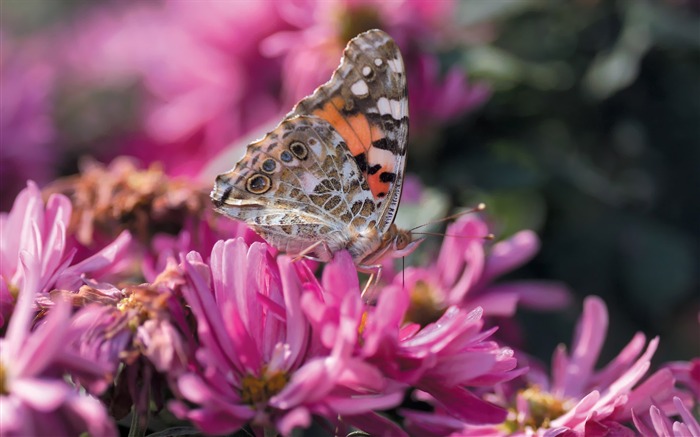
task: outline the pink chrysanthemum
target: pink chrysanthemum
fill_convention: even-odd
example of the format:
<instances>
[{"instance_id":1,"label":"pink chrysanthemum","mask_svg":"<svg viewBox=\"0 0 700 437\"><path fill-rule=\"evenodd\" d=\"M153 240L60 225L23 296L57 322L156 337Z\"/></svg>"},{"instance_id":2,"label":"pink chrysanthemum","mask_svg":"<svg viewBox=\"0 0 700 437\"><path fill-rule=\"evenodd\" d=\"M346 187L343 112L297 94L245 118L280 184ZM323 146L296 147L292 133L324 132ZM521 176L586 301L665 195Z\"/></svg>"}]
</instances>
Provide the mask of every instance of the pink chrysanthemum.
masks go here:
<instances>
[{"instance_id":1,"label":"pink chrysanthemum","mask_svg":"<svg viewBox=\"0 0 700 437\"><path fill-rule=\"evenodd\" d=\"M477 308L469 312L452 306L436 322L423 327L415 323L407 323L405 319L409 304L408 294L403 287L389 286L382 289L376 306L369 306L362 302L356 273L351 259L346 252L339 252L324 269L322 289L309 289L301 301L315 331L321 334L320 341L327 346L331 345L343 322L339 316L344 308L353 308L354 312L350 315L359 334L354 353L396 382L424 392L440 407L457 419L471 423L499 423L506 419L506 411L479 398L468 388L488 386L514 378L522 372L514 370L516 364L512 350L498 346L495 342L487 340L495 330L482 331L481 309ZM377 415L367 414L345 419L351 422L369 421ZM406 410L401 413L410 418L417 413Z\"/></svg>"},{"instance_id":2,"label":"pink chrysanthemum","mask_svg":"<svg viewBox=\"0 0 700 437\"><path fill-rule=\"evenodd\" d=\"M563 345L558 348L553 357L551 378L532 367L526 377L528 385L516 393L510 401L500 400L510 404L510 416L505 425L497 428L482 428L467 426L460 431L468 435L533 435L544 436L565 435L569 436L602 435L609 433L631 433L623 424L630 421L632 412L646 410L655 402L664 407L671 405L672 397L681 394L674 386L674 379L669 369L662 369L643 380L650 366L650 361L658 345L658 338L652 339L645 348L646 338L639 332L616 358L601 370L594 370L605 338L608 322L607 308L600 298L592 296L585 299L583 315L578 323L570 356Z\"/></svg>"},{"instance_id":3,"label":"pink chrysanthemum","mask_svg":"<svg viewBox=\"0 0 700 437\"><path fill-rule=\"evenodd\" d=\"M65 371L85 377L101 378L108 370L102 361L88 361L64 347L71 341L70 318L70 305L60 300L49 312L45 320L32 331L31 326L35 315L34 300L41 283L40 266L42 259L25 251L20 256L19 271L23 278L19 292L19 299L7 327L6 336L0 340L0 428L4 436L49 435L62 436L74 436L86 432L92 435L108 436L117 435L115 427L101 403L92 397L82 395L62 378Z\"/></svg>"},{"instance_id":4,"label":"pink chrysanthemum","mask_svg":"<svg viewBox=\"0 0 700 437\"><path fill-rule=\"evenodd\" d=\"M212 252L210 267L193 251L182 261L189 282L182 290L197 319L200 346L196 353L200 369L178 376L176 389L186 402L173 402L170 407L179 417L188 419L205 432L215 434L229 433L247 425L257 431L274 430L288 436L295 427L309 427L313 416L319 416L336 423L339 416L359 414L396 405L401 401L402 391L388 390L387 381L375 368L351 356L357 337L356 322L347 315L356 313L357 300L342 308L340 328L336 330L333 344L326 347L313 338L309 323L300 306L301 289L307 286L302 279L315 281L303 264L293 264L289 258L282 256L275 261L265 244L255 243L249 246L241 239L217 242Z\"/></svg>"},{"instance_id":5,"label":"pink chrysanthemum","mask_svg":"<svg viewBox=\"0 0 700 437\"><path fill-rule=\"evenodd\" d=\"M29 181L26 188L18 195L10 212L0 214L0 296L1 300L0 327L11 310L18 291L23 287L27 272L19 268L23 251L40 261L34 266L37 270L29 273L38 280L37 286L38 297L45 298L48 292L55 288L65 290L76 291L83 282L86 275L97 278L110 272L128 248L131 238L128 232L124 232L102 250L76 264L71 265L76 249L70 245L66 232L72 211L71 202L63 195L51 195L45 205L40 191L34 182Z\"/></svg>"}]
</instances>

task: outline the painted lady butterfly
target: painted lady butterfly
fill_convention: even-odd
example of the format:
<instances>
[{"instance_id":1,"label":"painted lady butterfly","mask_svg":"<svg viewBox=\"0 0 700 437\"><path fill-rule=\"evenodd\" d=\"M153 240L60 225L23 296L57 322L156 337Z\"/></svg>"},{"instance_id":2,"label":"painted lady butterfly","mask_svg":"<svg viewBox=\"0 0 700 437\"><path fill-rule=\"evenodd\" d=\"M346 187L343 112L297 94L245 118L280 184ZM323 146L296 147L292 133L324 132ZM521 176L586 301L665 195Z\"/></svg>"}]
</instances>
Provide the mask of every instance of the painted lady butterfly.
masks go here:
<instances>
[{"instance_id":1,"label":"painted lady butterfly","mask_svg":"<svg viewBox=\"0 0 700 437\"><path fill-rule=\"evenodd\" d=\"M328 82L300 101L278 126L263 138L248 145L246 154L232 170L217 177L211 197L218 211L232 218L243 220L272 245L289 254L313 257L326 263L336 252L347 248L359 270L369 273L380 273L379 260L387 255L398 257L410 253L421 240L414 241L410 232L398 228L393 223L400 199L404 174L408 129L408 106L404 65L397 44L382 30L370 30L359 35L348 43L340 64Z\"/></svg>"}]
</instances>

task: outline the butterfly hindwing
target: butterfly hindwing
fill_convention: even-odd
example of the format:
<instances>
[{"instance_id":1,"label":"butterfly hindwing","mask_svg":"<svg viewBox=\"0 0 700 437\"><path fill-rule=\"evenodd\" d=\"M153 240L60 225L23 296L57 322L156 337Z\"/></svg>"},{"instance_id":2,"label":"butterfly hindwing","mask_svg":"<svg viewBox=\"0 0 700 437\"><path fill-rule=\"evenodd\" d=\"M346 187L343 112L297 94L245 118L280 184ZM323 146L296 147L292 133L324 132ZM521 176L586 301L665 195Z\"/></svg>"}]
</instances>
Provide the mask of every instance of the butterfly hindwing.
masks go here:
<instances>
[{"instance_id":1,"label":"butterfly hindwing","mask_svg":"<svg viewBox=\"0 0 700 437\"><path fill-rule=\"evenodd\" d=\"M316 117L296 116L285 120L262 139L249 145L245 155L231 171L218 177L213 197L219 200L217 207L223 213L246 221L269 242L285 252L299 253L320 239L325 240L330 251L338 250L347 244L346 231L349 226L360 228L377 225L371 222L376 213L369 186L346 147L342 144L343 140L328 123ZM316 252L316 257L325 260L329 254Z\"/></svg>"}]
</instances>

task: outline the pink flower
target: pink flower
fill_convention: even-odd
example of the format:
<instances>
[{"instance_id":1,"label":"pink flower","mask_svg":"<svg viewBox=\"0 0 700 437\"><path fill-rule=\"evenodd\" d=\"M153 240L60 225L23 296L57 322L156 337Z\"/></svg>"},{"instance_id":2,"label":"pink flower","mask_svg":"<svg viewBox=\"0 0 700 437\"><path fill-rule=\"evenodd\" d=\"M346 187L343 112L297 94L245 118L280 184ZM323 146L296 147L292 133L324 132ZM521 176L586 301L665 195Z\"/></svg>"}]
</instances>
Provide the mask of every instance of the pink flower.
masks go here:
<instances>
[{"instance_id":1,"label":"pink flower","mask_svg":"<svg viewBox=\"0 0 700 437\"><path fill-rule=\"evenodd\" d=\"M20 268L22 252L38 260L31 277L37 279L37 296L46 298L46 293L55 288L76 291L83 282L83 277L87 274L97 278L110 272L127 249L131 238L128 232L124 232L115 240L99 252L76 264L71 265L76 249L71 246L66 234L72 208L69 200L64 195L51 195L45 205L40 191L34 182L29 181L26 188L18 195L10 212L0 214L0 238L2 242L0 249L0 298L2 298L2 314L0 314L0 324L4 323L4 318L14 305L11 300L27 279L27 271Z\"/></svg>"},{"instance_id":2,"label":"pink flower","mask_svg":"<svg viewBox=\"0 0 700 437\"><path fill-rule=\"evenodd\" d=\"M200 347L196 353L200 369L178 376L176 389L187 402L173 402L169 407L180 417L190 420L205 432L215 434L230 433L246 425L252 426L254 430L274 430L288 436L295 427L309 427L313 416L320 416L336 424L339 416L345 417L398 405L403 392L389 389L387 382L375 368L351 356L357 337L356 325L349 315L356 313L357 300L350 301L340 311L340 329L335 330L334 344L328 347L315 340L309 323L299 304L302 289L308 286L317 287L310 271L301 263L293 264L288 257L280 256L275 262L265 244L255 243L249 246L241 239L217 242L212 252L210 267L193 251L182 261L189 282L182 290L197 319Z\"/></svg>"},{"instance_id":3,"label":"pink flower","mask_svg":"<svg viewBox=\"0 0 700 437\"><path fill-rule=\"evenodd\" d=\"M673 422L668 418L669 414L655 405L649 406L649 413L647 417L641 418L633 412L633 417L634 423L638 431L646 436L653 436L664 437L668 436L681 437L700 437L700 424L698 421L684 404L679 397L673 397L673 404L676 412L680 415L681 421L677 421Z\"/></svg>"},{"instance_id":4,"label":"pink flower","mask_svg":"<svg viewBox=\"0 0 700 437\"><path fill-rule=\"evenodd\" d=\"M425 392L432 402L456 419L472 423L499 423L506 419L506 410L479 399L469 388L487 386L512 379L522 372L514 370L516 363L511 349L501 347L487 339L496 329L483 331L482 311L478 308L470 312L451 306L436 322L423 327L417 324L404 322L409 304L408 294L403 287L391 286L381 289L376 307L364 304L360 296L356 273L350 255L340 251L324 269L322 289L310 289L303 295L302 304L316 332L321 333L320 341L328 347L332 344L343 321L340 317L343 308L354 308L351 318L360 335L355 346L355 354L396 382ZM401 414L411 417L414 412L401 410ZM344 417L350 421L364 419L364 417Z\"/></svg>"},{"instance_id":5,"label":"pink flower","mask_svg":"<svg viewBox=\"0 0 700 437\"><path fill-rule=\"evenodd\" d=\"M604 303L598 297L592 296L585 299L583 314L577 326L570 356L563 345L558 348L553 357L551 378L532 367L526 377L528 385L516 393L513 399L500 401L510 403L511 413L505 427L500 429L501 435L568 435L572 436L595 435L617 432L630 432L622 424L631 420L633 411L646 410L655 402L665 407L670 405L672 397L681 394L674 387L674 380L669 369L662 369L643 380L650 366L650 361L658 345L658 338L651 339L645 350L646 338L639 332L616 358L601 370L596 371L594 367L599 358L608 325L608 315ZM469 432L499 432L497 429L472 428L468 426L464 429Z\"/></svg>"},{"instance_id":6,"label":"pink flower","mask_svg":"<svg viewBox=\"0 0 700 437\"><path fill-rule=\"evenodd\" d=\"M36 180L41 184L48 182L56 173L54 166L56 158L56 152L52 144L56 134L52 116L52 99L55 86L55 67L47 57L46 42L36 38L28 38L22 41L16 40L6 33L0 31L0 73L2 77L0 84L0 95L2 95L2 109L0 113L0 172L2 179L0 186L0 209L5 210L9 206L9 200L14 198L30 178Z\"/></svg>"},{"instance_id":7,"label":"pink flower","mask_svg":"<svg viewBox=\"0 0 700 437\"><path fill-rule=\"evenodd\" d=\"M63 371L99 378L107 370L100 361L87 361L67 350L65 346L70 340L70 305L63 301L57 302L48 313L45 320L32 332L31 323L35 316L34 299L41 282L39 271L41 259L28 252L21 252L19 269L23 277L19 294L19 300L8 325L5 338L0 339L0 425L3 435L11 436L34 435L78 435L84 432L94 435L117 436L116 429L101 403L92 397L82 395L62 378Z\"/></svg>"},{"instance_id":8,"label":"pink flower","mask_svg":"<svg viewBox=\"0 0 700 437\"><path fill-rule=\"evenodd\" d=\"M120 153L135 156L148 163L155 161L164 162L168 174L193 176L225 146L282 111L275 90L279 88L279 62L261 56L257 48L261 39L283 27L271 2L239 1L235 2L214 2L205 9L192 2L154 2L94 8L79 18L74 28L66 30L65 37L67 70L80 79L80 86L121 89L138 82L139 115L140 127L134 135L122 136Z\"/></svg>"},{"instance_id":9,"label":"pink flower","mask_svg":"<svg viewBox=\"0 0 700 437\"><path fill-rule=\"evenodd\" d=\"M533 257L539 247L537 236L531 231L521 231L508 239L497 243L487 252L484 237L489 233L485 223L472 215L461 218L447 228L446 235L436 262L428 267L409 267L401 274L394 275L393 284L410 290L411 304L407 317L411 320L423 324L436 320L449 306L454 305L469 309L481 307L485 316L513 316L518 304L545 310L562 308L569 303L570 291L562 284L545 281L515 281L492 284L495 278L523 264Z\"/></svg>"},{"instance_id":10,"label":"pink flower","mask_svg":"<svg viewBox=\"0 0 700 437\"><path fill-rule=\"evenodd\" d=\"M700 358L695 358L688 361L683 361L667 363L664 367L668 368L680 385L686 387L689 391L693 393L696 398L700 400Z\"/></svg>"}]
</instances>

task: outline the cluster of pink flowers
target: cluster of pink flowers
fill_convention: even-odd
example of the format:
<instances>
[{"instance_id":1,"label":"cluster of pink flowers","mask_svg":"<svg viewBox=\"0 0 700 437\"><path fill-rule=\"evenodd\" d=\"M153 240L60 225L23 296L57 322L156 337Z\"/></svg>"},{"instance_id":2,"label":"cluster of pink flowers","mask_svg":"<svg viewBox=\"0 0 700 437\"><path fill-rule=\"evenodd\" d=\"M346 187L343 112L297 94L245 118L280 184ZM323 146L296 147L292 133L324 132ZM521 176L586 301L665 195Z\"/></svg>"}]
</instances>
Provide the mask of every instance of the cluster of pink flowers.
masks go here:
<instances>
[{"instance_id":1,"label":"cluster of pink flowers","mask_svg":"<svg viewBox=\"0 0 700 437\"><path fill-rule=\"evenodd\" d=\"M326 266L280 254L242 224L211 215L194 178L225 146L284 114L298 99L329 78L347 41L360 32L378 26L394 37L405 55L414 133L462 115L481 104L490 94L486 85L470 83L461 68L448 66L442 75L436 53L460 42L460 30L454 22L456 1L383 2L371 0L268 2L212 2L205 9L195 2L111 3L81 12L74 28L57 28L30 41L2 37L1 57L3 202L14 201L9 213L0 213L0 428L2 435L117 435L131 414L131 435L180 433L290 435L300 432L346 435L356 432L387 436L496 435L700 435L700 426L692 413L700 388L700 359L669 363L650 373L651 361L660 341L638 332L616 358L599 370L596 365L607 331L607 309L599 297L587 297L570 349L555 350L550 371L523 352L514 316L520 306L540 311L557 311L570 304L571 292L555 281L497 280L531 259L539 249L538 237L528 229L495 243L488 242L488 223L476 214L463 216L448 227L435 261L398 270L387 264L381 283L374 284L371 303L361 297L362 282L348 253L340 252ZM68 106L99 97L103 89L136 90L135 124L115 135L98 115L80 122L79 137L66 137L53 118L57 98ZM99 138L105 156L132 155L155 165L143 172L128 160L115 160L109 168L93 163L83 165L83 175L39 188L55 176L58 138L73 145ZM189 177L173 183L175 174Z\"/></svg>"},{"instance_id":2,"label":"cluster of pink flowers","mask_svg":"<svg viewBox=\"0 0 700 437\"><path fill-rule=\"evenodd\" d=\"M493 282L495 277L525 262L537 249L537 237L527 230L492 245L485 241L486 224L473 214L450 225L435 265L408 268L376 291L377 300L370 305L361 298L361 284L349 254L341 252L316 275L316 264L279 254L240 225L222 236L215 223L204 219L198 225L219 238L200 240L186 227L175 238L155 237L149 242L135 241L126 230L104 248L95 248L78 263L74 259L80 244L69 230L72 202L60 193L46 199L31 181L17 198L11 211L0 216L2 237L0 399L3 434L116 435L116 421L131 412L137 427L148 429L148 415L166 408L180 420L206 433L220 435L245 430L256 435L291 435L294 430L315 427L332 435L345 435L358 430L374 435L633 435L635 429L648 435L697 435L700 426L690 412L700 381L700 361L672 363L648 376L650 363L659 342L640 333L602 370L595 367L607 330L607 309L598 297L588 297L569 354L563 345L554 354L550 378L531 358L509 346L497 336L498 324L514 314L517 302L526 305L550 296L550 302L539 309L556 309L567 303L568 290L560 284L533 282ZM154 263L149 244L157 246L161 259Z\"/></svg>"}]
</instances>

